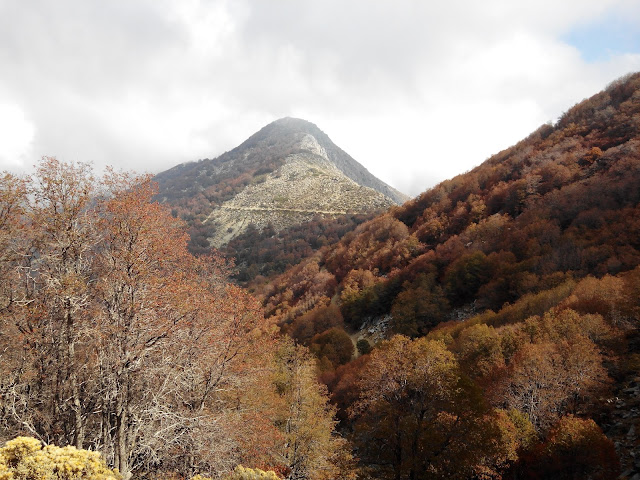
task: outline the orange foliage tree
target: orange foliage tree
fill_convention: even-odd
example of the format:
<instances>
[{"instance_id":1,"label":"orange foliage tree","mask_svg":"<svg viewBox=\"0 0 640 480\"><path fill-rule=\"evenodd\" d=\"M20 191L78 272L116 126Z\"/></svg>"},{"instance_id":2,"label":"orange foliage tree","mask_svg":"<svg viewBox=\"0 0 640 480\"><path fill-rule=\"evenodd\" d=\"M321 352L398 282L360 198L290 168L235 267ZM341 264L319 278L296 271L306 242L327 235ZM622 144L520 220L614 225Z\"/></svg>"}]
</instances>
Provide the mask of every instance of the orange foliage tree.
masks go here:
<instances>
[{"instance_id":1,"label":"orange foliage tree","mask_svg":"<svg viewBox=\"0 0 640 480\"><path fill-rule=\"evenodd\" d=\"M589 478L599 480L611 480L619 478L620 467L612 441L607 438L592 419L582 419L569 415L562 418L554 424L547 439L536 447L531 454L526 455L522 463L519 467L521 478L530 479L542 479L575 480Z\"/></svg>"},{"instance_id":2,"label":"orange foliage tree","mask_svg":"<svg viewBox=\"0 0 640 480\"><path fill-rule=\"evenodd\" d=\"M187 252L187 240L182 223L152 199L157 190L149 177L110 172L97 181L87 165L61 162L45 157L30 180L4 175L0 183L0 241L5 248L1 259L0 318L3 330L0 387L2 429L9 435L26 432L43 440L101 451L109 464L117 467L125 479L140 472L189 476L198 471L220 474L233 469L240 462L251 465L273 457L280 446L274 412L255 400L274 368L270 360L275 345L273 325L265 321L259 304L248 294L226 280L230 268L218 257L195 259ZM330 415L325 427L333 432ZM318 406L322 406L322 391L318 391ZM277 408L289 410L287 402ZM246 450L248 438L254 439Z\"/></svg>"},{"instance_id":3,"label":"orange foliage tree","mask_svg":"<svg viewBox=\"0 0 640 480\"><path fill-rule=\"evenodd\" d=\"M495 422L488 416L480 393L461 372L454 356L442 343L422 338L413 341L404 336L395 336L374 350L360 372L359 389L360 395L350 411L355 423L356 444L367 461L374 465L372 475L376 478L402 479L437 478L468 478L479 465L492 463L486 459L496 454L494 450L500 443Z\"/></svg>"}]
</instances>

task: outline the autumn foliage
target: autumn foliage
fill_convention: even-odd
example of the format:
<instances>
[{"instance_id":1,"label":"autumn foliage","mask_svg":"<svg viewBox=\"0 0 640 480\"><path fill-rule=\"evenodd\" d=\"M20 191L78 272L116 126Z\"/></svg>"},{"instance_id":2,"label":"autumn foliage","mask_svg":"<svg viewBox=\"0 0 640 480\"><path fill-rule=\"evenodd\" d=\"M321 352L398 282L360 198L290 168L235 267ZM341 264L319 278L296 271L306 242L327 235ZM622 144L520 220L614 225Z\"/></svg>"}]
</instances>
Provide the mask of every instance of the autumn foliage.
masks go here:
<instances>
[{"instance_id":1,"label":"autumn foliage","mask_svg":"<svg viewBox=\"0 0 640 480\"><path fill-rule=\"evenodd\" d=\"M612 398L622 380L634 375L632 357L637 354L640 283L640 122L640 73L615 81L607 89L568 110L555 125L544 125L521 142L495 155L471 171L433 187L412 200L356 227L332 247L324 248L258 290L268 317L306 345L323 336L321 329L345 329L357 341L380 328L388 341L361 350L362 357L342 365L320 360L323 379L331 391L343 429L350 432L366 469L373 478L510 478L535 461L550 468L530 469L534 478L615 478L618 466L602 432L589 418L605 424L610 421L606 399ZM433 341L428 350L447 352L463 398L456 401L467 406L468 417L444 406L423 426L412 409L436 387L416 391L411 378L420 361L412 343L424 341ZM446 418L456 427L466 421L465 450L456 451L454 430L446 430ZM591 463L577 453L601 446L607 456ZM334 321L316 321L327 308L340 310ZM581 431L570 448L560 432ZM474 449L476 439L488 451L483 455ZM634 462L628 452L618 451L625 463ZM448 438L447 449L437 442L438 438ZM397 391L386 392L385 387L397 384ZM453 388L438 384L441 393ZM328 358L318 346L315 354ZM455 457L457 471L449 470Z\"/></svg>"},{"instance_id":2,"label":"autumn foliage","mask_svg":"<svg viewBox=\"0 0 640 480\"><path fill-rule=\"evenodd\" d=\"M118 469L123 478L175 476L189 477L196 473L222 476L239 464L268 466L277 471L294 471L285 446L302 441L298 432L287 432L287 423L276 420L289 413L296 396L282 396L274 374L279 368L273 357L280 343L271 322L265 321L260 305L247 292L227 281L231 266L219 256L195 258L188 251L184 224L152 199L157 190L149 177L109 171L100 179L94 178L89 165L62 162L45 157L32 177L23 179L7 174L0 179L0 239L2 243L0 303L2 361L0 365L0 423L4 436L28 434L49 443L101 452L107 464ZM304 383L307 395L315 395L314 409L297 421L306 442L327 441L322 471L326 471L348 446L334 434L332 412L315 377L294 371L290 379ZM304 463L307 478L325 478L313 464ZM322 420L322 430L314 426Z\"/></svg>"},{"instance_id":3,"label":"autumn foliage","mask_svg":"<svg viewBox=\"0 0 640 480\"><path fill-rule=\"evenodd\" d=\"M192 257L180 216L186 215L188 204L173 214L152 201L156 192L150 178L112 172L97 180L88 166L44 159L33 178L0 177L0 317L1 322L0 425L7 438L27 434L51 443L99 451L123 476L224 478L351 479L358 478L405 480L456 478L491 479L614 479L635 460L609 438L616 396L625 396L624 382L637 376L640 306L640 74L633 74L569 110L555 125L548 125L469 172L442 183L404 205L358 225L333 245L323 241L310 253L302 242L276 257L273 243L255 251L238 240L236 252L263 257L265 270L244 270L244 276L272 273L306 258L270 281L257 275L252 286L262 303L228 280L232 267L218 255ZM235 191L223 182L211 188L195 216ZM249 183L260 167L248 160L238 178Z\"/></svg>"},{"instance_id":4,"label":"autumn foliage","mask_svg":"<svg viewBox=\"0 0 640 480\"><path fill-rule=\"evenodd\" d=\"M619 471L619 465L613 442L607 438L593 420L577 418L569 415L560 419L553 427L547 440L538 445L530 455L525 457L521 468L523 472L523 478L532 479L543 479L576 480L585 478L602 479L608 479L617 478Z\"/></svg>"},{"instance_id":5,"label":"autumn foliage","mask_svg":"<svg viewBox=\"0 0 640 480\"><path fill-rule=\"evenodd\" d=\"M579 279L589 275L601 277L631 270L640 263L638 212L640 196L637 117L640 110L637 100L640 78L637 74L612 85L606 90L569 110L555 126L545 125L518 144L496 155L469 172L437 185L411 201L359 226L336 244L307 261L316 263L336 280L341 295L343 315L346 321L356 327L363 317L388 313L403 290L414 290L416 277L421 274L434 275L448 303L445 314L454 308L474 303L477 308L497 310L527 294L538 294L561 283L563 274ZM282 300L278 288L264 290L267 304L279 304L280 308L268 312L277 316L307 299L304 291ZM416 335L429 328L433 320L426 318L403 332ZM291 270L272 283L291 285ZM400 323L416 323L404 315L396 315Z\"/></svg>"}]
</instances>

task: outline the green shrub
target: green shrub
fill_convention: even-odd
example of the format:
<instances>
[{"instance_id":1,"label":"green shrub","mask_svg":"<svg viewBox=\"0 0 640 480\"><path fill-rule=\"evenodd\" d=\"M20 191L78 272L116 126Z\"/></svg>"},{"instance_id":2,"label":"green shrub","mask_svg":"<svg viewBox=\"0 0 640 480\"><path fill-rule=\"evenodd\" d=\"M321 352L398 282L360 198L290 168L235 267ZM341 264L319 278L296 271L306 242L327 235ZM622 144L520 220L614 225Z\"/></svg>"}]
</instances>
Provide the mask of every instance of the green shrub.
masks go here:
<instances>
[{"instance_id":1,"label":"green shrub","mask_svg":"<svg viewBox=\"0 0 640 480\"><path fill-rule=\"evenodd\" d=\"M372 349L371 344L365 339L361 339L357 341L356 347L360 355L364 355L370 353Z\"/></svg>"}]
</instances>

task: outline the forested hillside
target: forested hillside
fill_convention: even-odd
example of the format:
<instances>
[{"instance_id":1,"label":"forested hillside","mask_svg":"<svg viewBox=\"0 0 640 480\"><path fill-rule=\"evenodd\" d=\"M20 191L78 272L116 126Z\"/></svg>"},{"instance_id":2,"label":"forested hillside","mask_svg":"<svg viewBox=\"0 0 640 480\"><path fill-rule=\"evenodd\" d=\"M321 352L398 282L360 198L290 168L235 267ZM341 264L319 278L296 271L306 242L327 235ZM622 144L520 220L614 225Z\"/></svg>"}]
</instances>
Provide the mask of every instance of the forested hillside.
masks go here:
<instances>
[{"instance_id":1,"label":"forested hillside","mask_svg":"<svg viewBox=\"0 0 640 480\"><path fill-rule=\"evenodd\" d=\"M315 261L336 280L346 316L356 324L363 316L390 312L396 296L421 274L436 278L449 307L475 304L478 309L498 309L523 295L557 283L569 272L574 276L615 274L633 269L640 261L637 206L640 195L638 136L640 104L639 78L635 75L571 109L554 125L545 125L517 145L494 156L472 171L440 184L411 201L361 226L315 260L289 273L266 291L269 313L287 321L287 314L301 300L310 301L310 288L302 288L297 276L302 269L312 270ZM422 332L436 324L418 319L410 325L393 327L400 333ZM288 280L298 285L292 297L287 292ZM375 294L376 300L358 303L358 299ZM330 289L322 292L331 298L336 291Z\"/></svg>"},{"instance_id":2,"label":"forested hillside","mask_svg":"<svg viewBox=\"0 0 640 480\"><path fill-rule=\"evenodd\" d=\"M316 353L324 381L329 385L345 431L351 434L362 462L375 478L498 478L507 472L521 478L617 478L618 469L613 439L624 468L638 472L633 456L639 453L634 428L621 412L638 405L638 328L640 273L640 73L616 81L604 91L568 110L554 125L544 125L520 143L492 157L473 170L437 185L417 198L369 221L273 281L254 287L261 293L267 316L277 321L281 328ZM352 362L348 331L363 354L369 351L376 331L391 339ZM497 445L504 441L501 459L482 457L488 444ZM438 373L423 377L436 364Z\"/></svg>"},{"instance_id":3,"label":"forested hillside","mask_svg":"<svg viewBox=\"0 0 640 480\"><path fill-rule=\"evenodd\" d=\"M263 282L270 278L282 273L310 256L319 249L336 243L347 233L354 230L360 224L375 217L377 211L366 214L342 215L329 218L317 215L307 222L277 231L269 224L261 231L252 225L243 233L232 240L219 250L227 257L235 259L235 270L234 279L244 284L250 282Z\"/></svg>"}]
</instances>

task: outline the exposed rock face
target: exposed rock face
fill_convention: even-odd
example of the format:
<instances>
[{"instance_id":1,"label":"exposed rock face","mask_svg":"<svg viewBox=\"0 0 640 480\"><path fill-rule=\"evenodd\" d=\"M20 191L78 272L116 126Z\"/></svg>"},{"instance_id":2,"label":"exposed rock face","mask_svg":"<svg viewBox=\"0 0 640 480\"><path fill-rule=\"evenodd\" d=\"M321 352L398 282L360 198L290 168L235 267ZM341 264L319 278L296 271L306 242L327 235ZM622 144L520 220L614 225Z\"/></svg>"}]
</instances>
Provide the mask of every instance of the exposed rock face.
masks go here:
<instances>
[{"instance_id":1,"label":"exposed rock face","mask_svg":"<svg viewBox=\"0 0 640 480\"><path fill-rule=\"evenodd\" d=\"M358 184L364 186L369 187L381 193L391 199L397 204L401 204L408 200L409 197L386 184L367 171L365 168L332 142L328 136L315 125L309 122L302 120L288 117L276 121L266 127L275 126L293 131L298 131L307 134L314 139L316 144L323 149L327 159L341 171L346 176Z\"/></svg>"},{"instance_id":2,"label":"exposed rock face","mask_svg":"<svg viewBox=\"0 0 640 480\"><path fill-rule=\"evenodd\" d=\"M243 232L252 224L261 229L270 223L277 231L307 221L315 215L332 216L356 213L366 213L387 208L408 198L375 177L332 142L328 136L311 123L299 119L285 118L268 125L235 149L215 159L180 165L160 174L156 178L160 185L160 199L175 205L186 205L195 198L213 199L201 209L199 220L210 228L209 242L212 246L221 247ZM247 185L224 197L223 182L237 186L236 178L250 178Z\"/></svg>"},{"instance_id":3,"label":"exposed rock face","mask_svg":"<svg viewBox=\"0 0 640 480\"><path fill-rule=\"evenodd\" d=\"M302 139L299 145L301 152L289 155L282 167L266 176L262 182L247 187L232 199L215 208L204 222L214 222L216 226L215 235L209 240L213 246L220 247L236 236L245 231L249 224L253 223L259 230L270 224L277 230L307 221L317 214L332 216L354 213L364 213L389 207L395 203L383 194L368 187L361 186L343 174L328 158L326 152L313 136L307 134Z\"/></svg>"}]
</instances>

